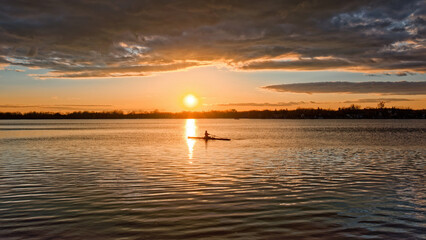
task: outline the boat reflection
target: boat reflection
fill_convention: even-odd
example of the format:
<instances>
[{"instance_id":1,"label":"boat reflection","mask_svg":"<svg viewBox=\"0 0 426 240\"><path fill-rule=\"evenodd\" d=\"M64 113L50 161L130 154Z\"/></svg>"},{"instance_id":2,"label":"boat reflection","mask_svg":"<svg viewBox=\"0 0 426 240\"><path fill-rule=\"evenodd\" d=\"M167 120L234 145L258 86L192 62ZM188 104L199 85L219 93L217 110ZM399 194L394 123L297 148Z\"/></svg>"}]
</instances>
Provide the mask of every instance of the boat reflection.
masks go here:
<instances>
[{"instance_id":1,"label":"boat reflection","mask_svg":"<svg viewBox=\"0 0 426 240\"><path fill-rule=\"evenodd\" d=\"M196 134L196 123L195 119L188 119L187 118L185 127L186 131L186 135L185 137L187 142L188 148L188 156L189 160L192 160L193 156L193 151L196 140L192 139L188 139L188 136L195 136ZM192 163L191 161L190 163Z\"/></svg>"}]
</instances>

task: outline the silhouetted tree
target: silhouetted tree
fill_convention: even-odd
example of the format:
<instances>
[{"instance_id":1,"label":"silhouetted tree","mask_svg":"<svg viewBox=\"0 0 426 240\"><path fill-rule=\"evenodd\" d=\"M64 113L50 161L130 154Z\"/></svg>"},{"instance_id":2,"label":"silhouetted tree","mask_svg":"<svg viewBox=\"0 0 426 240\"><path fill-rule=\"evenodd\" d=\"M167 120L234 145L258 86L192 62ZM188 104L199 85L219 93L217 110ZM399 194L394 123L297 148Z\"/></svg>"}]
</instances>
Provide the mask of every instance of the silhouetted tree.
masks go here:
<instances>
[{"instance_id":1,"label":"silhouetted tree","mask_svg":"<svg viewBox=\"0 0 426 240\"><path fill-rule=\"evenodd\" d=\"M385 102L384 101L380 101L377 106L379 109L383 109L385 106Z\"/></svg>"}]
</instances>

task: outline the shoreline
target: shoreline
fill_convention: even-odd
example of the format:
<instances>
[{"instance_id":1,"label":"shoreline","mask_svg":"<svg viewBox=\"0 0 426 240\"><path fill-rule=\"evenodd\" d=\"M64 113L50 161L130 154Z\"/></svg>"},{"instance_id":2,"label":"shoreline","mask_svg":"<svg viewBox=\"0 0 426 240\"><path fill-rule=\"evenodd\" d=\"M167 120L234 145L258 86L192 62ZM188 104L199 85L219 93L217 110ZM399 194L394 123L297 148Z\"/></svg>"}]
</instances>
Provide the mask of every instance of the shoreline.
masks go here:
<instances>
[{"instance_id":1,"label":"shoreline","mask_svg":"<svg viewBox=\"0 0 426 240\"><path fill-rule=\"evenodd\" d=\"M150 112L133 112L125 113L121 111L97 112L82 111L66 113L52 112L29 112L25 113L17 112L0 112L0 119L8 120L31 119L189 119L187 118L196 119L272 119L426 119L426 109L417 110L409 109L387 108L366 108L362 109L353 107L347 108L339 108L338 110L320 109L273 110L260 110L242 111L230 110L226 111L180 112L175 113L154 111Z\"/></svg>"}]
</instances>

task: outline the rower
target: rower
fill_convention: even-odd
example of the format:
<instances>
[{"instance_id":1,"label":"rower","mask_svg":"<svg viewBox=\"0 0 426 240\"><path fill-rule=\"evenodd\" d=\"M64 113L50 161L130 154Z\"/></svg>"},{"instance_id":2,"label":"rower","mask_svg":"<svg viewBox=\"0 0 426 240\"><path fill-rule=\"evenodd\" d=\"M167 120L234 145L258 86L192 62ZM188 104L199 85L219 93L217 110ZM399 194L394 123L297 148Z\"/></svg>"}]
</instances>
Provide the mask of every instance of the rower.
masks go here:
<instances>
[{"instance_id":1,"label":"rower","mask_svg":"<svg viewBox=\"0 0 426 240\"><path fill-rule=\"evenodd\" d=\"M210 137L210 135L207 131L206 129L204 135L206 136L204 136L206 139Z\"/></svg>"}]
</instances>

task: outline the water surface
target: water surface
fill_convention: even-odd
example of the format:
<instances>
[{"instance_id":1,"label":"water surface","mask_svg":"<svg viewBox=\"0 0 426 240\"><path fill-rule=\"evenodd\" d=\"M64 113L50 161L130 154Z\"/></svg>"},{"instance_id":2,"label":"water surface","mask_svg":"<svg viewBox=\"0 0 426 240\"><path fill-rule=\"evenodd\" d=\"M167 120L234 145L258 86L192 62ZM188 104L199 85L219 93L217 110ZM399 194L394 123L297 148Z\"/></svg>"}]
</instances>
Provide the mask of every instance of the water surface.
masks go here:
<instances>
[{"instance_id":1,"label":"water surface","mask_svg":"<svg viewBox=\"0 0 426 240\"><path fill-rule=\"evenodd\" d=\"M0 239L283 239L426 239L425 217L426 195L425 180L426 120L245 120L170 120L14 120L0 121ZM205 129L218 136L232 138L231 142L219 141L187 140L187 136L202 135Z\"/></svg>"}]
</instances>

